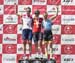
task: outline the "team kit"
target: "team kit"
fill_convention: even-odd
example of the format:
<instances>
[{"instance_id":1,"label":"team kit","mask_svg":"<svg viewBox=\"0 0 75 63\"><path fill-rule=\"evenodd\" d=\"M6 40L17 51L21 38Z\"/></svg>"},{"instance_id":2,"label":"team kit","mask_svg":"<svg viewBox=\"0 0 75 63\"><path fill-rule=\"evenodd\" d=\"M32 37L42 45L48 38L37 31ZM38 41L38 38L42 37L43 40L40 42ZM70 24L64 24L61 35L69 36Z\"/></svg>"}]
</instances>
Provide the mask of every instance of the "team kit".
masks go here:
<instances>
[{"instance_id":1,"label":"team kit","mask_svg":"<svg viewBox=\"0 0 75 63\"><path fill-rule=\"evenodd\" d=\"M50 50L50 54L51 52L50 57L51 59L52 57L52 39L53 41L52 28L53 22L52 22L56 17L58 14L58 6L56 7L57 11L55 15L49 18L48 17L48 13L46 12L43 13L43 17L39 17L40 13L41 12L37 9L34 13L34 17L31 16L31 8L29 7L26 8L26 14L25 14L21 16L22 26L22 36L24 47L24 53L26 53L26 45L28 42L29 46L30 55L32 52L32 38L33 40L35 45L35 49L36 55L35 54L36 57L34 58L39 58L38 54L39 56L39 51L42 51L42 58L43 56L44 52L46 57L48 53L47 54L49 48ZM43 45L44 43L46 47L45 51L43 51L42 43ZM29 57L24 56L27 58ZM48 47L49 45L50 47L51 48Z\"/></svg>"}]
</instances>

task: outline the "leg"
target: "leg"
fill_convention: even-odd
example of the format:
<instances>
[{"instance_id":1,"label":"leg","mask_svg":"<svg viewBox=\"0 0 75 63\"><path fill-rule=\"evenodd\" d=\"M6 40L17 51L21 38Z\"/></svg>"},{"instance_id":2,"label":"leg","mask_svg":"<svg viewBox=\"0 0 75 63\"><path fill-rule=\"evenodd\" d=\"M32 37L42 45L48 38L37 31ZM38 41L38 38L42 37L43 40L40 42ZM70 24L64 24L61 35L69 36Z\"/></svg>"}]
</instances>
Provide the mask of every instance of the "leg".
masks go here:
<instances>
[{"instance_id":1,"label":"leg","mask_svg":"<svg viewBox=\"0 0 75 63\"><path fill-rule=\"evenodd\" d=\"M53 53L51 52L53 52L52 48L52 44L53 36L51 31L49 31L49 34L48 41L49 39L48 43L50 47L50 58L52 58Z\"/></svg>"},{"instance_id":2,"label":"leg","mask_svg":"<svg viewBox=\"0 0 75 63\"><path fill-rule=\"evenodd\" d=\"M47 58L48 52L48 41L45 41L45 55Z\"/></svg>"},{"instance_id":3,"label":"leg","mask_svg":"<svg viewBox=\"0 0 75 63\"><path fill-rule=\"evenodd\" d=\"M38 42L35 42L35 44L36 54L38 51Z\"/></svg>"},{"instance_id":4,"label":"leg","mask_svg":"<svg viewBox=\"0 0 75 63\"><path fill-rule=\"evenodd\" d=\"M52 40L48 41L48 45L50 50L49 49L50 54L50 58L52 58L53 53L51 52L53 52L52 47L52 41L50 41Z\"/></svg>"},{"instance_id":5,"label":"leg","mask_svg":"<svg viewBox=\"0 0 75 63\"><path fill-rule=\"evenodd\" d=\"M29 35L28 39L29 47L30 52L32 52L32 30L29 30L29 31L28 37Z\"/></svg>"},{"instance_id":6,"label":"leg","mask_svg":"<svg viewBox=\"0 0 75 63\"><path fill-rule=\"evenodd\" d=\"M42 49L42 45L43 37L43 33L39 32L38 35L38 39L39 37L38 42L38 46L41 51Z\"/></svg>"},{"instance_id":7,"label":"leg","mask_svg":"<svg viewBox=\"0 0 75 63\"><path fill-rule=\"evenodd\" d=\"M42 40L38 40L38 52L40 50L41 52L41 43L40 45L41 41Z\"/></svg>"},{"instance_id":8,"label":"leg","mask_svg":"<svg viewBox=\"0 0 75 63\"><path fill-rule=\"evenodd\" d=\"M34 34L33 32L33 37L35 45L35 48L37 54L38 48L38 41L37 32L35 32Z\"/></svg>"},{"instance_id":9,"label":"leg","mask_svg":"<svg viewBox=\"0 0 75 63\"><path fill-rule=\"evenodd\" d=\"M30 39L28 43L29 43L29 50L31 54L32 51L32 41Z\"/></svg>"},{"instance_id":10,"label":"leg","mask_svg":"<svg viewBox=\"0 0 75 63\"><path fill-rule=\"evenodd\" d=\"M24 40L23 44L24 46L24 53L26 53L26 44L27 40Z\"/></svg>"},{"instance_id":11,"label":"leg","mask_svg":"<svg viewBox=\"0 0 75 63\"><path fill-rule=\"evenodd\" d=\"M25 28L22 32L22 36L24 48L24 54L26 52L26 48L27 36L27 30Z\"/></svg>"},{"instance_id":12,"label":"leg","mask_svg":"<svg viewBox=\"0 0 75 63\"><path fill-rule=\"evenodd\" d=\"M46 53L48 53L48 48L47 50L48 46L48 36L46 31L44 31L44 40L46 49Z\"/></svg>"}]
</instances>

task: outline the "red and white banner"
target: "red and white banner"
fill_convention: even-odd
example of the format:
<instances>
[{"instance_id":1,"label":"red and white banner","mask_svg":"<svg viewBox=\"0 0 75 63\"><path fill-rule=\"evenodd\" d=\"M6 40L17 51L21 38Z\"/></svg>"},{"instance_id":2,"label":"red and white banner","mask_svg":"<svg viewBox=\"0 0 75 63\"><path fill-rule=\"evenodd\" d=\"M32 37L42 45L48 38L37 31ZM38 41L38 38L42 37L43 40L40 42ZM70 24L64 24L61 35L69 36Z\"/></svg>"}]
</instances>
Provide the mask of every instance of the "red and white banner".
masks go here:
<instances>
[{"instance_id":1,"label":"red and white banner","mask_svg":"<svg viewBox=\"0 0 75 63\"><path fill-rule=\"evenodd\" d=\"M59 11L58 15L54 21L53 20L54 24L52 27L53 37L53 55L55 58L57 63L75 63L75 49L74 51L75 47L75 0L0 0L0 63L18 63L18 60L23 56L24 52L23 44L22 35L21 36L22 32L21 17L16 13L21 14L27 13L26 12L26 7L30 6L29 7L31 8L32 16L34 13L34 11L38 9L40 11L41 15L46 11L48 12L49 16L49 17L55 14L56 12L56 6L59 5ZM34 55L35 51L35 49L34 44L33 42L33 48L32 52Z\"/></svg>"}]
</instances>

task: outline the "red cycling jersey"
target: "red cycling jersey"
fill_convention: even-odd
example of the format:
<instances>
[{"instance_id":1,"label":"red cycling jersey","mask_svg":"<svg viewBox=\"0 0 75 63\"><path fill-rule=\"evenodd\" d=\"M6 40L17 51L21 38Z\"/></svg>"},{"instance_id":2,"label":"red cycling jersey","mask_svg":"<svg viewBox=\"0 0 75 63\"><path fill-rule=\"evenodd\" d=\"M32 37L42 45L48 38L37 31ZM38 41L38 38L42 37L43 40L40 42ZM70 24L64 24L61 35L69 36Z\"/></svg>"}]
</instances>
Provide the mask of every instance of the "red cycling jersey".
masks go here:
<instances>
[{"instance_id":1,"label":"red cycling jersey","mask_svg":"<svg viewBox=\"0 0 75 63\"><path fill-rule=\"evenodd\" d=\"M41 18L35 18L34 16L33 21L33 32L41 32L41 27L43 19Z\"/></svg>"}]
</instances>

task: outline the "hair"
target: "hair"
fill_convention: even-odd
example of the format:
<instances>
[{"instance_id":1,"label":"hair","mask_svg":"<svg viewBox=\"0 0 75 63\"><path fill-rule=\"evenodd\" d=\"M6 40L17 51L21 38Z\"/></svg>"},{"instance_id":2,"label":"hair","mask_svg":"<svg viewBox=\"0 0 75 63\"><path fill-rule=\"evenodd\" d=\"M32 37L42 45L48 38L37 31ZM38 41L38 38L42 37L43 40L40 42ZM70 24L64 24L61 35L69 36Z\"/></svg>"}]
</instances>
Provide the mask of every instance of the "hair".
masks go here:
<instances>
[{"instance_id":1,"label":"hair","mask_svg":"<svg viewBox=\"0 0 75 63\"><path fill-rule=\"evenodd\" d=\"M30 10L31 13L31 8L29 7L25 8Z\"/></svg>"},{"instance_id":2,"label":"hair","mask_svg":"<svg viewBox=\"0 0 75 63\"><path fill-rule=\"evenodd\" d=\"M35 11L35 15L36 13L40 14L40 12L41 11L37 10Z\"/></svg>"},{"instance_id":3,"label":"hair","mask_svg":"<svg viewBox=\"0 0 75 63\"><path fill-rule=\"evenodd\" d=\"M46 13L45 11L43 15L45 14L48 15L47 11Z\"/></svg>"}]
</instances>

